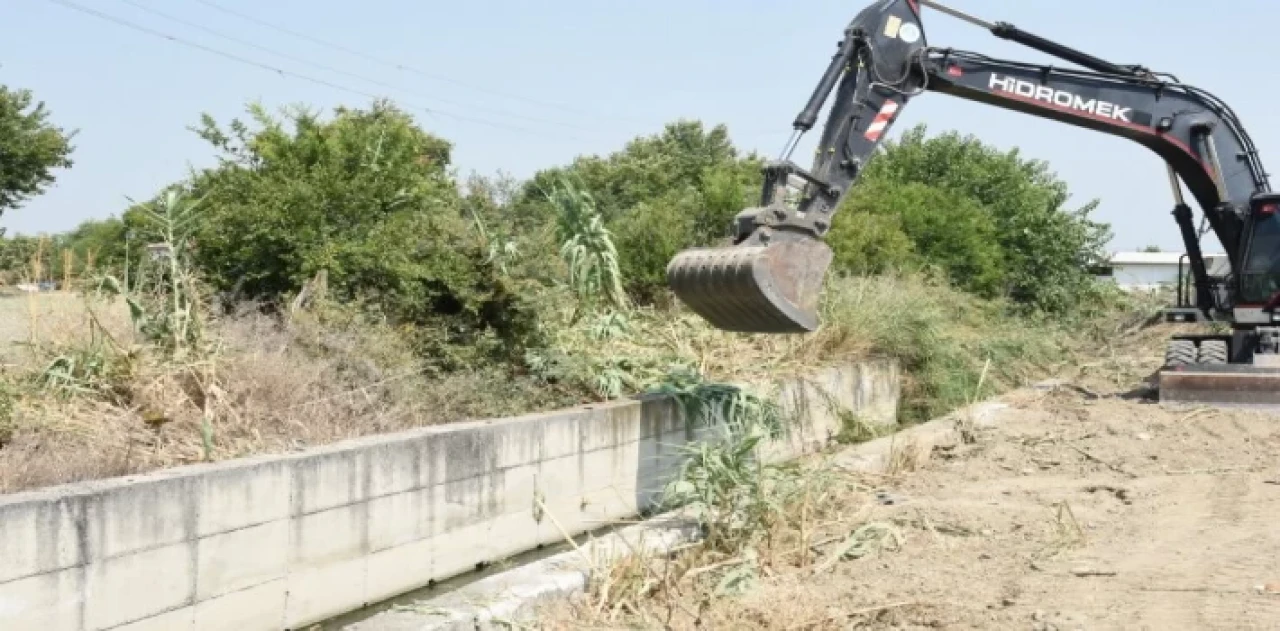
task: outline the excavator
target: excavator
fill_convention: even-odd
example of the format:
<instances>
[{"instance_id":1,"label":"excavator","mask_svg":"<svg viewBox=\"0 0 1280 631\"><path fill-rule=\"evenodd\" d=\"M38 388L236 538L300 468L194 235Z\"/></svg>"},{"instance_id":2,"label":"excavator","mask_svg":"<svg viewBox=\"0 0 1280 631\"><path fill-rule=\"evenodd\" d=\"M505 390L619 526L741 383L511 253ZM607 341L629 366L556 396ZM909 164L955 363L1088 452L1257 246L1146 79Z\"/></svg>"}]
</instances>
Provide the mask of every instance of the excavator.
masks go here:
<instances>
[{"instance_id":1,"label":"excavator","mask_svg":"<svg viewBox=\"0 0 1280 631\"><path fill-rule=\"evenodd\" d=\"M1147 147L1166 163L1174 199L1173 218L1181 234L1189 270L1188 297L1165 311L1166 321L1211 323L1211 332L1173 335L1168 343L1158 385L1160 403L1249 406L1280 406L1280 194L1272 191L1256 147L1236 114L1221 99L1170 74L1135 65L1117 64L1001 22L989 22L933 0L875 0L849 23L825 72L793 125L794 131L779 159L764 164L761 203L738 214L731 225L732 243L722 247L695 247L678 252L667 266L667 284L682 304L719 330L751 334L804 334L818 329L821 291L834 254L824 240L843 200L911 100L933 91L1125 138ZM921 15L925 8L968 23L1071 64L1064 67L997 59L978 53L928 45ZM833 90L835 94L809 170L790 159L803 135L814 127ZM1200 244L1206 225L1214 231L1230 263L1227 274L1210 276ZM1199 230L1180 184L1184 184L1203 214Z\"/></svg>"}]
</instances>

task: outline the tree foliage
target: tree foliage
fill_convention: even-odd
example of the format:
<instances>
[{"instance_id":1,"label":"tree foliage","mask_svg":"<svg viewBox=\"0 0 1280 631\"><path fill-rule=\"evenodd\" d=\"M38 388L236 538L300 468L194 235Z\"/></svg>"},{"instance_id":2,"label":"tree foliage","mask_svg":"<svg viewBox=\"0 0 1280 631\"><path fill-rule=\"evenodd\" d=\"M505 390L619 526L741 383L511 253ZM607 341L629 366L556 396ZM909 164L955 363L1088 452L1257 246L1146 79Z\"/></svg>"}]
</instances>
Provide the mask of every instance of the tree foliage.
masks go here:
<instances>
[{"instance_id":1,"label":"tree foliage","mask_svg":"<svg viewBox=\"0 0 1280 631\"><path fill-rule=\"evenodd\" d=\"M101 220L93 219L83 222L71 231L59 236L56 242L58 248L72 251L73 275L81 275L86 272L105 271L118 275L123 274L127 256L133 257L134 262L143 253L145 244L142 239L132 240L126 237L128 228L122 218L109 217ZM63 261L59 258L54 261L59 267ZM133 252L126 254L126 249L131 247ZM60 266L58 276L62 276Z\"/></svg>"},{"instance_id":2,"label":"tree foliage","mask_svg":"<svg viewBox=\"0 0 1280 631\"><path fill-rule=\"evenodd\" d=\"M126 243L124 222L117 218L87 220L72 230L57 234L26 235L18 234L0 239L0 284L13 284L27 282L78 280L104 272L123 277ZM139 252L135 251L132 256L137 257Z\"/></svg>"},{"instance_id":3,"label":"tree foliage","mask_svg":"<svg viewBox=\"0 0 1280 631\"><path fill-rule=\"evenodd\" d=\"M41 250L40 237L25 235L14 235L0 240L0 280L5 284L14 284L30 280L42 280L29 278L31 273L30 266L34 258Z\"/></svg>"},{"instance_id":4,"label":"tree foliage","mask_svg":"<svg viewBox=\"0 0 1280 631\"><path fill-rule=\"evenodd\" d=\"M419 128L410 116L384 101L365 109L337 108L329 118L298 108L274 117L257 105L224 126L205 115L195 131L217 151L218 163L159 193L178 191L202 203L189 252L201 274L226 296L279 302L324 272L330 297L365 306L412 333L422 350L446 366L503 353L514 358L545 340L541 317L564 306L547 304L573 294L581 307L592 301L658 303L667 299L665 267L681 248L726 244L734 214L758 202L762 160L735 148L724 126L708 127L697 121L676 121L607 155L580 157L568 164L539 172L529 180L472 177L462 187L452 174L451 144ZM1088 218L1096 202L1071 210L1067 188L1043 164L953 133L927 138L921 125L886 145L849 195L829 235L839 269L867 275L896 270L938 270L957 288L985 297L1006 296L1038 310L1060 311L1082 300L1092 285L1088 265L1101 256L1108 228ZM124 258L143 253L144 239L128 240L157 198L128 210L121 218L88 222L51 242L49 253L66 248L82 263L92 251L98 269L120 270ZM0 239L0 270L21 269L40 246L35 239ZM570 291L542 291L553 284Z\"/></svg>"},{"instance_id":5,"label":"tree foliage","mask_svg":"<svg viewBox=\"0 0 1280 631\"><path fill-rule=\"evenodd\" d=\"M517 204L516 221L530 223L553 216L553 211L540 192L552 188L563 176L579 181L594 200L601 219L615 236L622 274L630 294L643 302L654 301L664 292L666 263L681 248L720 241L728 235L733 215L758 201L761 162L755 155L743 155L732 143L726 126L707 127L700 122L682 120L666 125L660 133L636 138L620 150L606 156L583 156L566 166L545 170L533 176L522 199Z\"/></svg>"},{"instance_id":6,"label":"tree foliage","mask_svg":"<svg viewBox=\"0 0 1280 631\"><path fill-rule=\"evenodd\" d=\"M863 274L906 269L939 268L960 288L987 297L999 295L1005 278L1004 259L998 243L996 223L983 207L971 199L948 190L914 182L903 184L871 180L854 189L843 210L845 214L830 235L829 241L836 253L836 264L850 271Z\"/></svg>"},{"instance_id":7,"label":"tree foliage","mask_svg":"<svg viewBox=\"0 0 1280 631\"><path fill-rule=\"evenodd\" d=\"M330 121L306 110L290 109L281 121L256 106L249 108L252 124L234 119L225 131L206 115L197 133L221 152L220 165L194 176L189 184L195 196L206 198L202 225L196 236L198 264L220 288L249 297L274 297L300 290L304 282L324 269L332 293L340 299L369 301L394 321L416 325L434 342L472 345L491 332L505 344L517 343L533 330L532 316L509 285L486 242L463 215L462 195L450 174L451 144L418 128L410 116L387 103L378 101L368 110L338 108Z\"/></svg>"},{"instance_id":8,"label":"tree foliage","mask_svg":"<svg viewBox=\"0 0 1280 631\"><path fill-rule=\"evenodd\" d=\"M927 258L945 255L946 260L933 259L952 270L961 286L989 292L998 279L1000 293L1020 303L1042 310L1059 311L1073 306L1094 286L1087 269L1102 257L1111 233L1108 226L1090 219L1096 200L1074 209L1067 207L1070 196L1067 185L1053 174L1045 162L1023 158L1017 149L1001 151L973 137L951 132L928 138L923 124L907 131L896 141L885 143L883 152L868 164L857 186L877 191L883 195L925 195L912 184L945 192L917 199L940 207L913 210L899 205L898 214L904 218L903 228L918 250L949 231L938 232L939 222L958 222L953 229L975 232L961 239L974 247L984 238L991 238L998 255L984 255L968 269L955 269L954 244L935 249ZM991 257L1001 262L999 278L984 271ZM906 217L923 217L920 212L934 214L934 223L912 223ZM866 205L867 196L851 194L849 203ZM838 217L836 223L850 223L850 213ZM990 221L979 220L976 214L985 214Z\"/></svg>"},{"instance_id":9,"label":"tree foliage","mask_svg":"<svg viewBox=\"0 0 1280 631\"><path fill-rule=\"evenodd\" d=\"M0 213L16 208L29 199L43 193L55 180L53 169L70 167L74 164L70 157L73 150L71 143L75 133L65 131L49 122L49 113L43 102L35 102L30 90L16 90L0 85Z\"/></svg>"}]
</instances>

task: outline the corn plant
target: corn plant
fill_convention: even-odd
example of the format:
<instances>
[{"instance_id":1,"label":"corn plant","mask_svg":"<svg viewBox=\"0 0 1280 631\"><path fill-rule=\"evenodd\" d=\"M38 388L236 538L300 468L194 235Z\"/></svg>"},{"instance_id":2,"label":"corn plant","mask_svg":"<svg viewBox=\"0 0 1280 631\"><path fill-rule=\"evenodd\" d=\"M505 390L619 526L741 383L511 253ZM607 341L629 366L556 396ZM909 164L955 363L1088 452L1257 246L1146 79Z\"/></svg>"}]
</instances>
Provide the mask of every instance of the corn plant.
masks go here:
<instances>
[{"instance_id":1,"label":"corn plant","mask_svg":"<svg viewBox=\"0 0 1280 631\"><path fill-rule=\"evenodd\" d=\"M557 212L557 234L561 247L560 252L568 267L569 285L583 307L603 301L618 309L627 309L628 301L623 287L618 255L611 233L597 211L593 197L581 186L563 178L545 195Z\"/></svg>"},{"instance_id":2,"label":"corn plant","mask_svg":"<svg viewBox=\"0 0 1280 631\"><path fill-rule=\"evenodd\" d=\"M159 251L155 261L145 262L138 271L138 280L129 287L122 286L120 280L107 275L98 286L107 293L124 295L136 331L148 342L165 350L174 358L185 356L204 342L205 328L203 298L190 260L191 238L198 216L199 200L190 200L181 192L170 188L158 201L141 206L141 215L145 221L144 228L154 239Z\"/></svg>"},{"instance_id":3,"label":"corn plant","mask_svg":"<svg viewBox=\"0 0 1280 631\"><path fill-rule=\"evenodd\" d=\"M759 457L759 448L764 441L789 435L789 422L776 404L737 386L704 382L693 373L674 374L655 391L673 396L680 405L689 424L715 430L709 440L696 442L684 447L684 461L675 478L666 487L662 500L670 506L684 506L693 510L706 530L706 544L710 549L736 556L771 536L778 525L787 521L792 498L802 486L802 479L791 467L764 464Z\"/></svg>"}]
</instances>

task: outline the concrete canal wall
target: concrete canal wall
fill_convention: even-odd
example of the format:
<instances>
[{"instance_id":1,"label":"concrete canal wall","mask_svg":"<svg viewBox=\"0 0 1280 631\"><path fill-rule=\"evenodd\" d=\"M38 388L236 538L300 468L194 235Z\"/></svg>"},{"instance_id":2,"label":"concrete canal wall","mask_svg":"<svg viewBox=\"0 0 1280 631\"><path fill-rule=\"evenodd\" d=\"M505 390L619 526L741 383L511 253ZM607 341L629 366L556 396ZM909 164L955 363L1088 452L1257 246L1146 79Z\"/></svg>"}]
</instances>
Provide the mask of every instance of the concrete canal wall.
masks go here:
<instances>
[{"instance_id":1,"label":"concrete canal wall","mask_svg":"<svg viewBox=\"0 0 1280 631\"><path fill-rule=\"evenodd\" d=\"M0 628L9 631L277 630L298 628L467 572L479 566L637 515L648 506L682 460L681 448L701 434L687 426L677 402L668 397L650 397L525 416L445 425L350 441L297 454L250 458L0 496ZM808 379L788 382L779 390L779 403L798 420L793 437L768 447L770 459L791 459L827 445L849 413L885 426L896 423L900 376L895 362L877 361L830 368Z\"/></svg>"}]
</instances>

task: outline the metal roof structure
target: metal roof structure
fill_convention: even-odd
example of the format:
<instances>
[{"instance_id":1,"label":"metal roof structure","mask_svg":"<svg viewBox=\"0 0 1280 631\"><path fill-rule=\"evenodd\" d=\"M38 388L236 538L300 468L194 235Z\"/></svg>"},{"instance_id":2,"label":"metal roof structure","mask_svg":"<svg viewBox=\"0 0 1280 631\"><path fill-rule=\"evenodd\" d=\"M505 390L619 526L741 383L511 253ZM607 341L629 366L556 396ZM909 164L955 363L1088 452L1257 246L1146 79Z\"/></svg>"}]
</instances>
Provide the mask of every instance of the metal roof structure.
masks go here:
<instances>
[{"instance_id":1,"label":"metal roof structure","mask_svg":"<svg viewBox=\"0 0 1280 631\"><path fill-rule=\"evenodd\" d=\"M1116 252L1111 255L1108 261L1111 265L1169 265L1176 266L1183 255L1183 252ZM1223 258L1226 254L1212 253L1207 253L1203 255L1207 259Z\"/></svg>"}]
</instances>

